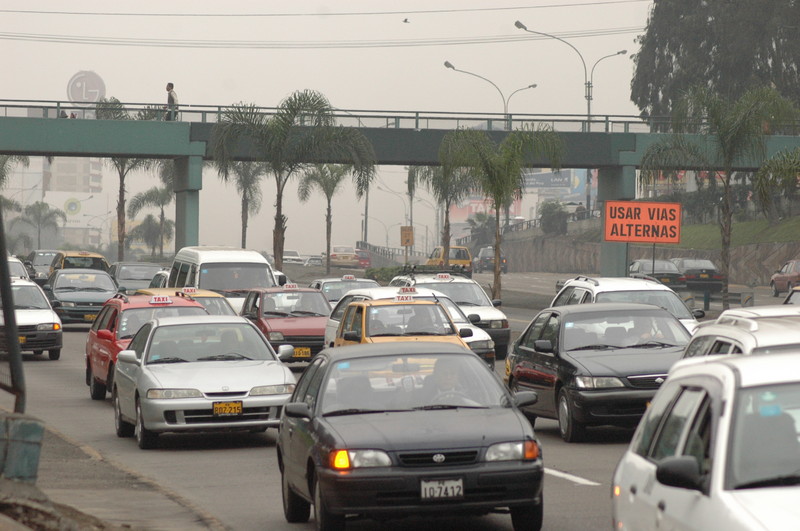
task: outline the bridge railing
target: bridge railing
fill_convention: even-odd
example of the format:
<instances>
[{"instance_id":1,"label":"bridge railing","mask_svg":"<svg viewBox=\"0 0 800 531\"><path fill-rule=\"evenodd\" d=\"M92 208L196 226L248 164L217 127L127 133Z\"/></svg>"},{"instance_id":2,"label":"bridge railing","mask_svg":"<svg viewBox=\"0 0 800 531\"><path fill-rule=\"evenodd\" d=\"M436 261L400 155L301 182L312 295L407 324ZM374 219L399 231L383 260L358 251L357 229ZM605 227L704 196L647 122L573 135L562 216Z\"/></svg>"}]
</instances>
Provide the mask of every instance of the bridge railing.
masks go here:
<instances>
[{"instance_id":1,"label":"bridge railing","mask_svg":"<svg viewBox=\"0 0 800 531\"><path fill-rule=\"evenodd\" d=\"M424 130L450 130L460 128L469 128L496 131L514 130L524 127L537 127L544 124L562 132L632 132L645 133L651 131L651 124L636 116L596 115L588 121L586 115L550 114L539 115L529 114L508 114L419 111L355 110L334 109L333 113L339 125L364 128L390 128ZM94 105L67 101L0 99L0 117L70 118L95 119ZM180 104L178 121L209 123L217 122L221 113L231 106ZM151 110L155 107L163 107L163 103L122 102L123 106L133 115L142 110ZM276 107L259 107L263 113L271 115L277 112Z\"/></svg>"}]
</instances>

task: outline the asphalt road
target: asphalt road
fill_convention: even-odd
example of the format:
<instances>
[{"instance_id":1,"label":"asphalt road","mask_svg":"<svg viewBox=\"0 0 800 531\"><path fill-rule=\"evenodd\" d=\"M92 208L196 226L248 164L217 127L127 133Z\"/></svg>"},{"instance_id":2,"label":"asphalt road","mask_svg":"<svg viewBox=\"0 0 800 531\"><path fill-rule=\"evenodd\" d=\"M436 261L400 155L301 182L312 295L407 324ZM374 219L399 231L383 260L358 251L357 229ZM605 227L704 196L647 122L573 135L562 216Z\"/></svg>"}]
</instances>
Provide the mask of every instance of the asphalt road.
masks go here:
<instances>
[{"instance_id":1,"label":"asphalt road","mask_svg":"<svg viewBox=\"0 0 800 531\"><path fill-rule=\"evenodd\" d=\"M162 435L159 449L145 451L138 449L134 440L116 438L113 426L113 413L110 400L92 401L84 381L84 350L86 327L69 326L66 333L61 360L51 361L44 357L25 356L25 375L27 390L27 413L43 420L46 424L139 477L151 481L176 494L232 530L311 530L314 524L287 524L282 513L279 475L275 453L275 433L238 435ZM545 530L578 530L603 528L610 524L610 480L615 466L630 438L631 430L604 428L592 430L588 442L568 445L559 438L556 421L539 419L535 429L542 445L547 473L545 477ZM555 275L510 274L503 276L503 287L511 294L503 305L516 336L555 293ZM443 530L512 530L508 514L493 514L477 519L460 518L437 520L435 526ZM377 529L414 530L434 525L414 518L382 525L369 521L355 522L347 528L358 530ZM48 492L48 485L39 485L55 502L71 504L86 493L59 490ZM8 394L2 394L0 406L13 410L13 403ZM475 275L482 286L491 280L490 274ZM107 482L97 477L97 489L107 488ZM771 303L777 300L756 294L756 299ZM497 370L502 373L504 365L500 363Z\"/></svg>"}]
</instances>

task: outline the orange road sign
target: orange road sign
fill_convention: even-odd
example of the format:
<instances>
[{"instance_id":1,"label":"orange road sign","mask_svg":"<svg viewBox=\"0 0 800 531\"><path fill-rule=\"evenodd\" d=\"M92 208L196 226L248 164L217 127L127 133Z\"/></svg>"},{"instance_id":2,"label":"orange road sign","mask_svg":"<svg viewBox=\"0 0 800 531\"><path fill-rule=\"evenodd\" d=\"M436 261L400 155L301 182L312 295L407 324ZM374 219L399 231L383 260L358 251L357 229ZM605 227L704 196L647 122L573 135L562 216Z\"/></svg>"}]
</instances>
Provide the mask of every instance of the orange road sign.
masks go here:
<instances>
[{"instance_id":1,"label":"orange road sign","mask_svg":"<svg viewBox=\"0 0 800 531\"><path fill-rule=\"evenodd\" d=\"M631 242L642 243L680 243L681 215L681 203L627 201L605 201L605 222L604 237L605 241Z\"/></svg>"},{"instance_id":2,"label":"orange road sign","mask_svg":"<svg viewBox=\"0 0 800 531\"><path fill-rule=\"evenodd\" d=\"M408 247L414 245L414 232L412 226L401 226L401 246Z\"/></svg>"}]
</instances>

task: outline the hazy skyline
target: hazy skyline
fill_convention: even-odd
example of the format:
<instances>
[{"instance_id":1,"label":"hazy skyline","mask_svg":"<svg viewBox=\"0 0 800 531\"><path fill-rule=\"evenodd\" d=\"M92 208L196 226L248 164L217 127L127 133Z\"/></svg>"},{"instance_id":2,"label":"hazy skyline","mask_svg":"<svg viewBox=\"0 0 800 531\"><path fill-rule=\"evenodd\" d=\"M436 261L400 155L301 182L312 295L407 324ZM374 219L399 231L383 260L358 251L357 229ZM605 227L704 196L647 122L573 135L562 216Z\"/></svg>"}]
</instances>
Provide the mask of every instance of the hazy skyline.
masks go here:
<instances>
[{"instance_id":1,"label":"hazy skyline","mask_svg":"<svg viewBox=\"0 0 800 531\"><path fill-rule=\"evenodd\" d=\"M476 1L406 0L403 4L360 0L295 3L233 0L222 4L205 0L168 4L152 1L36 1L8 0L3 3L0 42L6 60L3 99L67 100L67 82L79 71L94 71L104 80L106 95L131 103L166 103L165 83L173 82L181 104L220 105L243 102L273 107L294 90L314 89L327 96L334 107L352 110L384 110L501 113L507 100L510 113L585 115L584 70L579 55L562 41L523 32L513 25L518 19L530 29L563 38L582 54L588 75L598 60L625 48L629 54L605 59L594 68L592 115L638 115L629 98L633 64L629 56L639 50L633 39L644 32L651 0L588 0ZM232 184L222 185L213 170L205 170L201 203L200 241L204 244L240 244L239 201ZM324 199L316 195L304 205L297 200L295 182L287 188L284 210L288 217L286 247L310 254L324 250ZM387 228L391 245L398 245L400 225L408 208L395 194L374 189L370 193L370 216L379 217L382 223L370 220L370 243L384 244ZM360 237L363 201L356 203L350 185L333 199L334 243L353 243ZM274 182L265 179L263 209L249 222L248 247L272 250ZM378 175L381 187L403 193L406 171L401 167L381 167ZM158 183L153 173L129 178L129 197ZM421 202L414 207L414 221L435 230L433 210ZM115 205L116 177L107 170L104 191ZM495 84L444 67L444 60ZM419 247L424 243L425 228L418 229ZM535 83L538 87L509 95L518 89ZM97 213L106 213L104 199Z\"/></svg>"}]
</instances>

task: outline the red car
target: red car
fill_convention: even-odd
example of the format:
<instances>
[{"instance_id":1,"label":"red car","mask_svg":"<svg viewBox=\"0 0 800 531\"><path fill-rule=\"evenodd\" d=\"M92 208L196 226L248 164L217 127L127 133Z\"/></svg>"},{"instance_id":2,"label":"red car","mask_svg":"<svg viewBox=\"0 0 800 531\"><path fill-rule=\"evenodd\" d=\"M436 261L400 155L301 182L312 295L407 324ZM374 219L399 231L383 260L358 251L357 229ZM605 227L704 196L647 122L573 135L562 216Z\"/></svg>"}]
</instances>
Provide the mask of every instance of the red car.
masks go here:
<instances>
[{"instance_id":1,"label":"red car","mask_svg":"<svg viewBox=\"0 0 800 531\"><path fill-rule=\"evenodd\" d=\"M86 362L86 383L89 387L91 399L104 400L107 391L113 383L114 369L119 352L126 349L132 338L142 325L156 316L161 317L199 315L209 315L202 303L182 294L177 296L157 295L130 295L118 294L105 302L89 331L85 348Z\"/></svg>"},{"instance_id":2,"label":"red car","mask_svg":"<svg viewBox=\"0 0 800 531\"><path fill-rule=\"evenodd\" d=\"M800 260L788 260L782 267L782 268L774 273L771 278L770 283L771 292L774 297L778 297L781 292L791 291L794 286L800 286Z\"/></svg>"},{"instance_id":3,"label":"red car","mask_svg":"<svg viewBox=\"0 0 800 531\"><path fill-rule=\"evenodd\" d=\"M252 289L246 297L240 314L251 320L262 331L276 351L282 345L290 345L294 347L294 356L290 358L282 358L285 362L302 361L308 362L323 349L325 328L331 308L326 298L319 290L310 288L301 288L296 284L287 284L281 287Z\"/></svg>"},{"instance_id":4,"label":"red car","mask_svg":"<svg viewBox=\"0 0 800 531\"><path fill-rule=\"evenodd\" d=\"M358 257L359 263L359 268L371 268L371 256L369 251L364 250L360 249L356 249L356 253Z\"/></svg>"}]
</instances>

